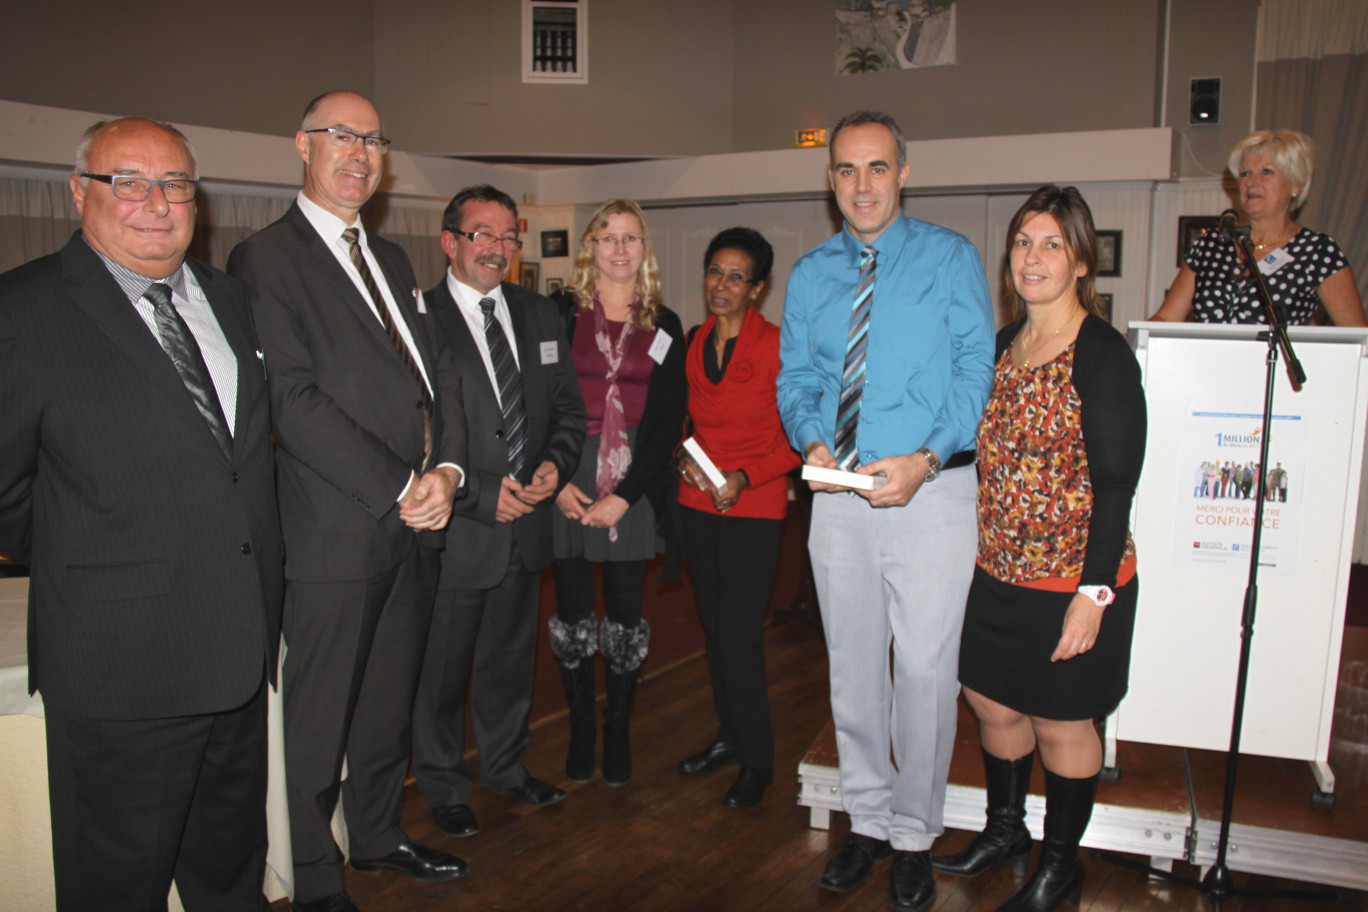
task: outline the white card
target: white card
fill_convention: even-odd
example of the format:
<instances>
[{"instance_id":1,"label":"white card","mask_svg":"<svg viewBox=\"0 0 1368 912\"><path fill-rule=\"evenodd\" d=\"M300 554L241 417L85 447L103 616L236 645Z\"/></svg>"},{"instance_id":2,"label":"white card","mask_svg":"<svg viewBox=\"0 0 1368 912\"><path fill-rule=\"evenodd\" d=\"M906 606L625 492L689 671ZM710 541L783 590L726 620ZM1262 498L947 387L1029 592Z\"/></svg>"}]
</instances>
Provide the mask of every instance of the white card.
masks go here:
<instances>
[{"instance_id":1,"label":"white card","mask_svg":"<svg viewBox=\"0 0 1368 912\"><path fill-rule=\"evenodd\" d=\"M543 365L558 364L558 343L554 340L549 341L544 341L540 343L540 363Z\"/></svg>"},{"instance_id":2,"label":"white card","mask_svg":"<svg viewBox=\"0 0 1368 912\"><path fill-rule=\"evenodd\" d=\"M662 364L671 345L672 339L668 333L663 329L658 329L655 337L647 354L658 364Z\"/></svg>"},{"instance_id":3,"label":"white card","mask_svg":"<svg viewBox=\"0 0 1368 912\"><path fill-rule=\"evenodd\" d=\"M1266 255L1258 261L1259 271L1265 275L1270 275L1276 272L1288 263L1292 262L1295 258L1283 248L1279 248Z\"/></svg>"},{"instance_id":4,"label":"white card","mask_svg":"<svg viewBox=\"0 0 1368 912\"><path fill-rule=\"evenodd\" d=\"M883 486L888 480L887 475L865 475L857 473L808 465L803 465L801 476L803 480L820 482L828 484L865 490L874 490Z\"/></svg>"},{"instance_id":5,"label":"white card","mask_svg":"<svg viewBox=\"0 0 1368 912\"><path fill-rule=\"evenodd\" d=\"M694 437L690 437L683 441L683 447L700 467L709 480L720 493L724 493L727 487L726 478L717 467Z\"/></svg>"},{"instance_id":6,"label":"white card","mask_svg":"<svg viewBox=\"0 0 1368 912\"><path fill-rule=\"evenodd\" d=\"M417 311L420 314L427 314L427 308L424 295L420 289L414 287L413 294L415 298Z\"/></svg>"}]
</instances>

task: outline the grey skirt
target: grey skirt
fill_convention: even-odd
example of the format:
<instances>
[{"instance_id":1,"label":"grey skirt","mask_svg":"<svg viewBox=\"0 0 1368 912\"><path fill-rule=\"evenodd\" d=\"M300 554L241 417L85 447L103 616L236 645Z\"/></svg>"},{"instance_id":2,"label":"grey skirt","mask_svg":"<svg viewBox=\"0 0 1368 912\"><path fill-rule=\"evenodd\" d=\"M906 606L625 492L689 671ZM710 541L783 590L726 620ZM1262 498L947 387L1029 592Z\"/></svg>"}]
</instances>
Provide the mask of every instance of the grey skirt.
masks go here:
<instances>
[{"instance_id":1,"label":"grey skirt","mask_svg":"<svg viewBox=\"0 0 1368 912\"><path fill-rule=\"evenodd\" d=\"M662 548L656 533L656 518L648 497L643 495L624 515L617 526L618 540L610 543L607 529L586 527L565 517L558 508L553 508L553 546L556 559L582 557L594 562L644 560L653 558ZM580 463L571 481L589 497L594 498L600 435L593 435L586 439ZM627 430L629 444L634 450L638 429L630 426Z\"/></svg>"}]
</instances>

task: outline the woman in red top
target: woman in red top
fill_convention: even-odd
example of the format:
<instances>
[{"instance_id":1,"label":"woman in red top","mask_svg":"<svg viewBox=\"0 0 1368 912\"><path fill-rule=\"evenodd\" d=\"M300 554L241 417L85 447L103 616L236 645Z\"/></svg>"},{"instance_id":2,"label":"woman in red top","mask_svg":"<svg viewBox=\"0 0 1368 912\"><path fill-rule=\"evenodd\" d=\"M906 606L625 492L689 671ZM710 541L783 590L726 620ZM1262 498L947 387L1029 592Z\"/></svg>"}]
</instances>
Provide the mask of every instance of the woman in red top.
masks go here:
<instances>
[{"instance_id":1,"label":"woman in red top","mask_svg":"<svg viewBox=\"0 0 1368 912\"><path fill-rule=\"evenodd\" d=\"M704 287L709 316L693 336L685 361L694 439L726 478L720 492L687 454L681 455L679 496L686 547L699 612L702 619L719 728L710 746L680 762L680 771L699 775L736 762L741 771L723 800L728 807L743 808L758 804L772 780L773 748L763 654L763 624L778 563L781 528L788 498L786 474L802 462L785 437L776 404L780 330L751 306L763 292L773 261L772 247L756 230L734 227L718 234L706 250Z\"/></svg>"}]
</instances>

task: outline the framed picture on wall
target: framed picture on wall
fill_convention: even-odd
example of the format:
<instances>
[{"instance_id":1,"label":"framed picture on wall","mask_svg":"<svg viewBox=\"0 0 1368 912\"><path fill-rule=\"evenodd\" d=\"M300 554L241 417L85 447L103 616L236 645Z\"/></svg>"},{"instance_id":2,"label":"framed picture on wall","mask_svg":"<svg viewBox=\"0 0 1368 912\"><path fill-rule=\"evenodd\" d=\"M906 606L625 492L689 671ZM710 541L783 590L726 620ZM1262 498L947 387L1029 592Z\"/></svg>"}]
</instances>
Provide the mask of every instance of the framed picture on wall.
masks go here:
<instances>
[{"instance_id":1,"label":"framed picture on wall","mask_svg":"<svg viewBox=\"0 0 1368 912\"><path fill-rule=\"evenodd\" d=\"M544 258L563 257L569 255L568 230L560 229L561 230L542 231L540 235L541 254Z\"/></svg>"},{"instance_id":2,"label":"framed picture on wall","mask_svg":"<svg viewBox=\"0 0 1368 912\"><path fill-rule=\"evenodd\" d=\"M1123 232L1119 230L1097 230L1096 234L1097 240L1097 277L1119 277L1121 273L1122 239Z\"/></svg>"},{"instance_id":3,"label":"framed picture on wall","mask_svg":"<svg viewBox=\"0 0 1368 912\"><path fill-rule=\"evenodd\" d=\"M1110 323L1113 315L1113 294L1109 293L1099 293L1098 296L1103 313L1103 317Z\"/></svg>"},{"instance_id":4,"label":"framed picture on wall","mask_svg":"<svg viewBox=\"0 0 1368 912\"><path fill-rule=\"evenodd\" d=\"M522 261L520 271L520 279L519 284L523 287L531 291L536 292L539 282L539 263L535 262Z\"/></svg>"},{"instance_id":5,"label":"framed picture on wall","mask_svg":"<svg viewBox=\"0 0 1368 912\"><path fill-rule=\"evenodd\" d=\"M559 278L554 278L548 277L546 284L546 294L551 295L562 290L564 285L563 279Z\"/></svg>"},{"instance_id":6,"label":"framed picture on wall","mask_svg":"<svg viewBox=\"0 0 1368 912\"><path fill-rule=\"evenodd\" d=\"M1176 262L1176 267L1181 267L1184 263L1186 254L1192 244L1207 231L1218 229L1220 222L1219 216L1180 216L1178 224L1178 244Z\"/></svg>"}]
</instances>

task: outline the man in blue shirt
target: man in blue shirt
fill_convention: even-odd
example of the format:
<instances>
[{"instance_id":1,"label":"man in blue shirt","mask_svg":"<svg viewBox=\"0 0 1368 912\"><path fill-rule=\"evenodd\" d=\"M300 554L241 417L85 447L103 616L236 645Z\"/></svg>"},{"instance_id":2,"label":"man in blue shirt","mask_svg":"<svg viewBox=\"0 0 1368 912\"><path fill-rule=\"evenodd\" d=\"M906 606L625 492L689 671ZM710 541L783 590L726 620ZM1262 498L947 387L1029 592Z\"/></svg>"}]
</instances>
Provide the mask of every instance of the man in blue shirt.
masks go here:
<instances>
[{"instance_id":1,"label":"man in blue shirt","mask_svg":"<svg viewBox=\"0 0 1368 912\"><path fill-rule=\"evenodd\" d=\"M851 819L851 835L827 867L820 885L836 892L854 891L868 882L875 862L893 857L888 902L901 912L926 908L936 897L928 850L942 831L943 805L956 724L957 664L961 624L976 553L974 437L993 377L994 326L983 264L975 248L960 234L903 216L899 197L909 174L905 140L896 122L886 114L859 111L840 119L832 130L829 179L845 221L844 230L801 257L791 273L783 317L778 402L787 432L808 465L881 476L881 486L868 491L810 481L815 496L809 544L829 651L832 709L837 735L843 805Z\"/></svg>"}]
</instances>

